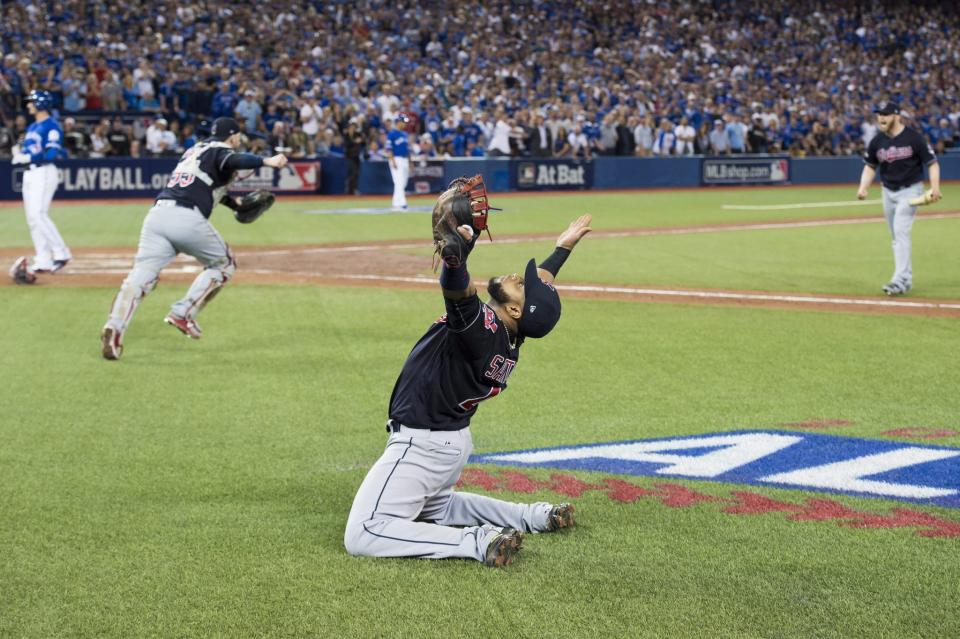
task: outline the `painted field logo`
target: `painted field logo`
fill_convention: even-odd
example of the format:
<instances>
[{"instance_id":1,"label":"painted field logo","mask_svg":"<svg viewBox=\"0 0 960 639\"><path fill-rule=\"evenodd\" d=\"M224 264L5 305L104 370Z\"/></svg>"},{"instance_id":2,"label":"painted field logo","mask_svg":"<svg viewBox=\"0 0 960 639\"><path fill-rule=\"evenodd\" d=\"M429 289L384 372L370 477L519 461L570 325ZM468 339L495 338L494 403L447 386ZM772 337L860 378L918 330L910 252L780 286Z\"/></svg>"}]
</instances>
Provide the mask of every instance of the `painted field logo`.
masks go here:
<instances>
[{"instance_id":1,"label":"painted field logo","mask_svg":"<svg viewBox=\"0 0 960 639\"><path fill-rule=\"evenodd\" d=\"M848 494L926 503L960 509L960 448L907 445L903 443L781 431L735 431L680 438L627 441L520 451L475 456L470 459L475 463L572 469L644 476L684 478Z\"/></svg>"}]
</instances>

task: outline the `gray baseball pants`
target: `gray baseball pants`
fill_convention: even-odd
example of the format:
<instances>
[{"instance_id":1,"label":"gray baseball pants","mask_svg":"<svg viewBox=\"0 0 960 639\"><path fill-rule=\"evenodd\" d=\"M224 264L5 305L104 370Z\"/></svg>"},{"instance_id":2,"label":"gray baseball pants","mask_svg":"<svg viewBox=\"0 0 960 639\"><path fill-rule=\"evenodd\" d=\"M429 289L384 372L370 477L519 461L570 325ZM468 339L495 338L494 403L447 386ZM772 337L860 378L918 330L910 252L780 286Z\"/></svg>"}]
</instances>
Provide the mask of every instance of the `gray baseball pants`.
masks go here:
<instances>
[{"instance_id":1,"label":"gray baseball pants","mask_svg":"<svg viewBox=\"0 0 960 639\"><path fill-rule=\"evenodd\" d=\"M892 245L895 267L891 282L895 282L912 287L912 258L911 231L915 218L917 207L909 205L909 200L923 195L923 183L919 182L894 192L884 187L882 191L883 209L892 238Z\"/></svg>"},{"instance_id":2,"label":"gray baseball pants","mask_svg":"<svg viewBox=\"0 0 960 639\"><path fill-rule=\"evenodd\" d=\"M171 312L178 317L194 319L205 305L234 274L236 265L228 246L211 224L198 210L185 208L170 201L161 201L148 212L143 224L133 268L124 281L115 299L106 326L124 334L141 300L156 286L161 270L169 264L179 252L194 256L204 266L204 270L194 280L185 297L172 304Z\"/></svg>"},{"instance_id":3,"label":"gray baseball pants","mask_svg":"<svg viewBox=\"0 0 960 639\"><path fill-rule=\"evenodd\" d=\"M362 556L439 558L460 557L484 561L487 547L499 528L507 526L530 532L546 531L551 503L519 504L453 490L472 451L472 439L469 427L458 431L433 431L400 426L398 432L391 432L384 453L367 474L354 499L344 534L344 545L349 554Z\"/></svg>"}]
</instances>

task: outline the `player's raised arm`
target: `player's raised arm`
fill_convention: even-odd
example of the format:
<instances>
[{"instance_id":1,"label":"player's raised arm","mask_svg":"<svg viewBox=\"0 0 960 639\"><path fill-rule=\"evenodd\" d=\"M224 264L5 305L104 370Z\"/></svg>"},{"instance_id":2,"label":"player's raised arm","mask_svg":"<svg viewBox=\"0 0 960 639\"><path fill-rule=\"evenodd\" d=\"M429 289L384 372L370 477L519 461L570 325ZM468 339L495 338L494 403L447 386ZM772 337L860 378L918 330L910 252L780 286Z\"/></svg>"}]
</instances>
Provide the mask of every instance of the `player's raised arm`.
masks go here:
<instances>
[{"instance_id":1,"label":"player's raised arm","mask_svg":"<svg viewBox=\"0 0 960 639\"><path fill-rule=\"evenodd\" d=\"M593 230L590 226L593 216L586 214L577 218L561 233L556 242L556 247L553 253L539 265L538 274L541 280L548 283L552 283L564 262L581 239Z\"/></svg>"},{"instance_id":2,"label":"player's raised arm","mask_svg":"<svg viewBox=\"0 0 960 639\"><path fill-rule=\"evenodd\" d=\"M437 200L431 219L436 255L443 264L440 282L444 297L451 300L459 300L475 295L476 291L466 270L466 261L481 231L487 230L487 216L490 208L482 175L477 175L470 178L456 178Z\"/></svg>"}]
</instances>

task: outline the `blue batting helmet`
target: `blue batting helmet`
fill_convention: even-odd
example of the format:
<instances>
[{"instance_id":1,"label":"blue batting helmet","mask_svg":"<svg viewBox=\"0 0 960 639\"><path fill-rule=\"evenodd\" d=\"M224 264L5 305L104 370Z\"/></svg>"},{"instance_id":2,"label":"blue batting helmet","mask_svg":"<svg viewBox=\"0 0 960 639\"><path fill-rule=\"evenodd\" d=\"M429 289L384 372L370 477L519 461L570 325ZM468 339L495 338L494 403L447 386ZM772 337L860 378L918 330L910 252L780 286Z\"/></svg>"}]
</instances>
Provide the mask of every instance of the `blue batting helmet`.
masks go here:
<instances>
[{"instance_id":1,"label":"blue batting helmet","mask_svg":"<svg viewBox=\"0 0 960 639\"><path fill-rule=\"evenodd\" d=\"M33 90L28 95L26 99L27 102L33 102L36 108L39 110L49 111L53 105L53 99L51 94L47 91Z\"/></svg>"}]
</instances>

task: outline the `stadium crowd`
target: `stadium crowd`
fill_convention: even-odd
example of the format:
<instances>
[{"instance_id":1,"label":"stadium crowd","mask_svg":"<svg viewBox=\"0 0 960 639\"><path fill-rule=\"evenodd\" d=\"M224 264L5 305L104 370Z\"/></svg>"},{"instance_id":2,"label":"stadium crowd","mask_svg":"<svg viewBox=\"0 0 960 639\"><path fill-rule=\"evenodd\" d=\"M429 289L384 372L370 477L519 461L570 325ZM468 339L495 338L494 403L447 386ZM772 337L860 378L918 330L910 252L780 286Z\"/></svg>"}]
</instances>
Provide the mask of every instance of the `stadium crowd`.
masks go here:
<instances>
[{"instance_id":1,"label":"stadium crowd","mask_svg":"<svg viewBox=\"0 0 960 639\"><path fill-rule=\"evenodd\" d=\"M870 107L888 97L898 101L939 151L960 146L960 43L960 13L955 2L768 0L603 0L416 2L371 0L320 2L132 1L119 5L96 0L20 1L0 5L3 53L0 74L0 156L8 156L28 124L22 99L33 88L54 93L69 152L76 157L178 154L205 134L204 124L221 115L234 115L251 135L253 149L267 147L295 158L331 155L381 159L387 128L400 111L413 119L414 156L555 156L786 153L799 156L858 154L876 131Z\"/></svg>"}]
</instances>

